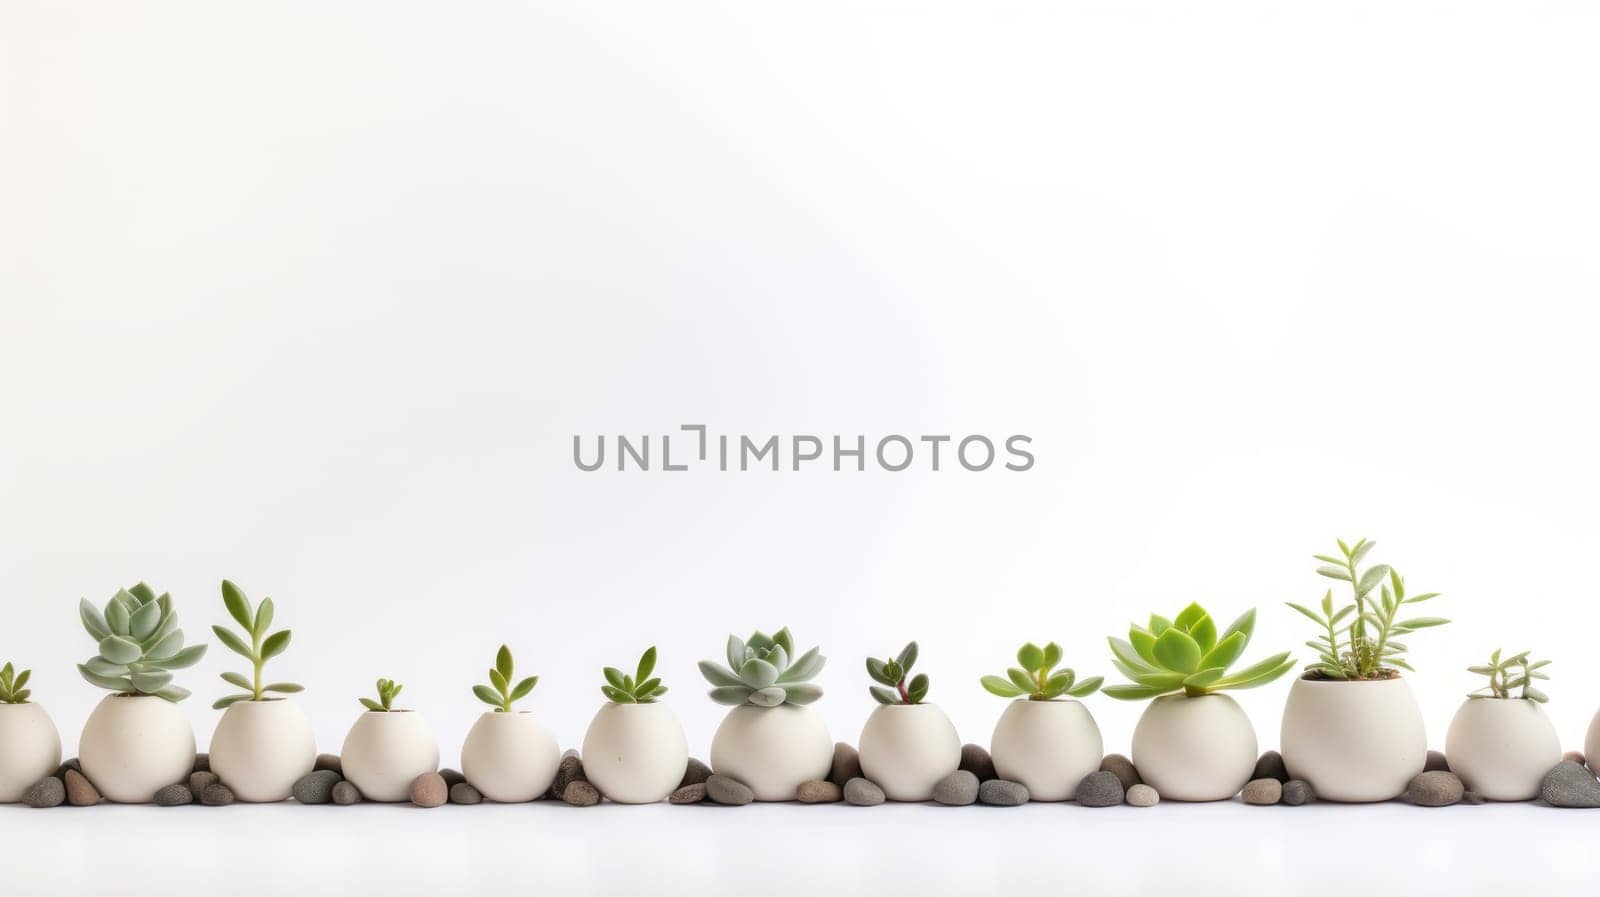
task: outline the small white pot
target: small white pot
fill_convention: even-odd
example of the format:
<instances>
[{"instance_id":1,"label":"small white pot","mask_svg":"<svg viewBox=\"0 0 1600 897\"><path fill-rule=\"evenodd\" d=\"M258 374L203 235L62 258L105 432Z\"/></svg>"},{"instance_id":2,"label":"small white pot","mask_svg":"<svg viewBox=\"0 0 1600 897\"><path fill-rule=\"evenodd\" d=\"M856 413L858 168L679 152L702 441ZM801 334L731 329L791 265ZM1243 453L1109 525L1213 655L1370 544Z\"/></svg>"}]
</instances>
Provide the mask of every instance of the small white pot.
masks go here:
<instances>
[{"instance_id":1,"label":"small white pot","mask_svg":"<svg viewBox=\"0 0 1600 897\"><path fill-rule=\"evenodd\" d=\"M960 767L961 741L954 726L942 710L931 704L879 705L869 717L860 735L859 756L864 776L882 788L888 799L898 801L926 801L931 799L934 785Z\"/></svg>"},{"instance_id":2,"label":"small white pot","mask_svg":"<svg viewBox=\"0 0 1600 897\"><path fill-rule=\"evenodd\" d=\"M1584 752L1587 763L1600 764L1600 711L1597 711L1587 730L1584 745Z\"/></svg>"},{"instance_id":3,"label":"small white pot","mask_svg":"<svg viewBox=\"0 0 1600 897\"><path fill-rule=\"evenodd\" d=\"M759 801L790 801L795 799L798 786L806 781L826 778L832 766L833 744L822 717L809 706L787 704L771 707L744 704L733 708L718 727L712 742L710 758L713 771L733 778L749 786Z\"/></svg>"},{"instance_id":4,"label":"small white pot","mask_svg":"<svg viewBox=\"0 0 1600 897\"><path fill-rule=\"evenodd\" d=\"M1521 699L1469 698L1459 708L1447 730L1446 753L1451 771L1459 776L1466 788L1495 801L1526 801L1539 796L1544 775L1562 759L1562 750L1558 734L1541 706L1536 702Z\"/></svg>"},{"instance_id":5,"label":"small white pot","mask_svg":"<svg viewBox=\"0 0 1600 897\"><path fill-rule=\"evenodd\" d=\"M581 757L586 778L607 798L618 803L638 804L655 803L668 797L683 780L688 758L687 743L682 726L670 706L661 703L623 704L607 702L598 711L588 727L581 749Z\"/></svg>"},{"instance_id":6,"label":"small white pot","mask_svg":"<svg viewBox=\"0 0 1600 897\"><path fill-rule=\"evenodd\" d=\"M344 777L352 783L368 801L397 802L409 800L411 782L422 773L437 771L439 756L437 742L431 727L421 714L413 711L366 711L359 716L348 732L341 751L341 765Z\"/></svg>"},{"instance_id":7,"label":"small white pot","mask_svg":"<svg viewBox=\"0 0 1600 897\"><path fill-rule=\"evenodd\" d=\"M1393 799L1404 793L1411 779L1425 769L1427 744L1422 715L1407 681L1398 677L1391 679L1351 681L1296 679L1291 687L1282 719L1280 749L1290 776L1309 782L1319 798L1341 802L1379 802Z\"/></svg>"},{"instance_id":8,"label":"small white pot","mask_svg":"<svg viewBox=\"0 0 1600 897\"><path fill-rule=\"evenodd\" d=\"M178 704L153 695L106 695L87 719L78 746L83 773L106 800L121 803L149 803L160 788L186 780L195 765L196 751L194 732Z\"/></svg>"},{"instance_id":9,"label":"small white pot","mask_svg":"<svg viewBox=\"0 0 1600 897\"><path fill-rule=\"evenodd\" d=\"M1071 799L1078 783L1090 773L1099 769L1103 755L1103 741L1096 722L1086 708L1076 700L1036 701L1020 697L1010 703L997 722L991 738L991 755L1000 778L1021 783L1028 788L1030 800L1039 801L1062 801Z\"/></svg>"},{"instance_id":10,"label":"small white pot","mask_svg":"<svg viewBox=\"0 0 1600 897\"><path fill-rule=\"evenodd\" d=\"M1197 696L1170 695L1153 699L1140 718L1133 735L1131 759L1142 780L1153 787L1162 798L1183 801L1212 801L1229 799L1238 794L1249 779L1258 758L1256 736L1248 716L1232 697L1222 693Z\"/></svg>"},{"instance_id":11,"label":"small white pot","mask_svg":"<svg viewBox=\"0 0 1600 897\"><path fill-rule=\"evenodd\" d=\"M61 761L61 747L59 735L51 718L40 704L30 702L18 704L0 704L0 803L16 803L30 786L55 772Z\"/></svg>"},{"instance_id":12,"label":"small white pot","mask_svg":"<svg viewBox=\"0 0 1600 897\"><path fill-rule=\"evenodd\" d=\"M470 730L461 750L462 772L466 779L488 799L504 803L532 801L550 788L559 766L561 754L556 738L534 713L525 711L511 712L488 711L481 714Z\"/></svg>"},{"instance_id":13,"label":"small white pot","mask_svg":"<svg viewBox=\"0 0 1600 897\"><path fill-rule=\"evenodd\" d=\"M316 756L315 736L309 720L297 704L287 698L257 701L238 701L226 708L214 731L209 748L210 768L233 792L238 800L246 802L275 802L287 799L296 780L313 770Z\"/></svg>"}]
</instances>

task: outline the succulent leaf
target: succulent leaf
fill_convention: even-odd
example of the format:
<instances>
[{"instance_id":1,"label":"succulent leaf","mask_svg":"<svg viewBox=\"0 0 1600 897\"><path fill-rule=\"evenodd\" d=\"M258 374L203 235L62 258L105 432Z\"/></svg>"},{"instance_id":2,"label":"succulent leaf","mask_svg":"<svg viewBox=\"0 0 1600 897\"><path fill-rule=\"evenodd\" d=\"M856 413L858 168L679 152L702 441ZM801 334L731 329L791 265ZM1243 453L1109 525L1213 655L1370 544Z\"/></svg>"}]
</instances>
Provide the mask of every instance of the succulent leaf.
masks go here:
<instances>
[{"instance_id":1,"label":"succulent leaf","mask_svg":"<svg viewBox=\"0 0 1600 897\"><path fill-rule=\"evenodd\" d=\"M1243 653L1254 627L1254 610L1243 613L1218 639L1213 619L1198 602L1189 604L1166 626L1161 625L1165 618L1152 614L1149 629L1131 625L1128 640L1108 639L1114 657L1113 664L1132 684L1108 686L1100 690L1115 699L1138 700L1176 693L1194 697L1230 688L1246 688L1264 684L1282 675L1293 663L1286 651L1230 676L1227 670ZM1296 605L1297 610L1316 619L1322 619L1312 610Z\"/></svg>"}]
</instances>

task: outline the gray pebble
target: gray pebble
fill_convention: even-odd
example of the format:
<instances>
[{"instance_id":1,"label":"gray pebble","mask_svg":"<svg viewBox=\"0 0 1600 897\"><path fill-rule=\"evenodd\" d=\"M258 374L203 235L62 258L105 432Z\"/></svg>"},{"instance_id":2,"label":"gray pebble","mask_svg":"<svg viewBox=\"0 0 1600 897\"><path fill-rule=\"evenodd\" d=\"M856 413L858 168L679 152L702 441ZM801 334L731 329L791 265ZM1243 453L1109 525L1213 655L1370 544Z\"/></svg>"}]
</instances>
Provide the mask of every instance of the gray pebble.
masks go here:
<instances>
[{"instance_id":1,"label":"gray pebble","mask_svg":"<svg viewBox=\"0 0 1600 897\"><path fill-rule=\"evenodd\" d=\"M998 778L990 752L979 744L965 744L962 748L959 769L973 773L980 782Z\"/></svg>"},{"instance_id":2,"label":"gray pebble","mask_svg":"<svg viewBox=\"0 0 1600 897\"><path fill-rule=\"evenodd\" d=\"M1251 776L1251 780L1266 778L1275 779L1281 783L1289 780L1289 776L1281 753L1275 750L1268 750L1259 757Z\"/></svg>"},{"instance_id":3,"label":"gray pebble","mask_svg":"<svg viewBox=\"0 0 1600 897\"><path fill-rule=\"evenodd\" d=\"M314 764L314 770L330 770L342 774L342 762L339 755L327 753L317 755Z\"/></svg>"},{"instance_id":4,"label":"gray pebble","mask_svg":"<svg viewBox=\"0 0 1600 897\"><path fill-rule=\"evenodd\" d=\"M1241 797L1244 803L1257 806L1266 806L1275 805L1281 802L1283 794L1283 783L1276 778L1264 777L1250 780L1244 786L1241 792Z\"/></svg>"},{"instance_id":5,"label":"gray pebble","mask_svg":"<svg viewBox=\"0 0 1600 897\"><path fill-rule=\"evenodd\" d=\"M363 796L354 784L347 781L340 781L332 787L331 798L334 804L343 806L357 804L364 800Z\"/></svg>"},{"instance_id":6,"label":"gray pebble","mask_svg":"<svg viewBox=\"0 0 1600 897\"><path fill-rule=\"evenodd\" d=\"M191 771L210 771L209 753L197 753L195 759L194 764Z\"/></svg>"},{"instance_id":7,"label":"gray pebble","mask_svg":"<svg viewBox=\"0 0 1600 897\"><path fill-rule=\"evenodd\" d=\"M571 781L563 792L562 799L568 805L578 807L596 806L601 800L601 795L597 788L585 779Z\"/></svg>"},{"instance_id":8,"label":"gray pebble","mask_svg":"<svg viewBox=\"0 0 1600 897\"><path fill-rule=\"evenodd\" d=\"M1028 802L1030 796L1027 788L1022 784L1001 779L993 779L981 783L978 797L979 803L992 806L1019 806Z\"/></svg>"},{"instance_id":9,"label":"gray pebble","mask_svg":"<svg viewBox=\"0 0 1600 897\"><path fill-rule=\"evenodd\" d=\"M22 798L22 802L31 808L49 808L61 805L66 800L66 789L62 779L51 776L43 779L28 788Z\"/></svg>"},{"instance_id":10,"label":"gray pebble","mask_svg":"<svg viewBox=\"0 0 1600 897\"><path fill-rule=\"evenodd\" d=\"M796 798L799 802L808 804L837 803L842 799L842 789L833 783L825 780L814 780L801 783L797 789Z\"/></svg>"},{"instance_id":11,"label":"gray pebble","mask_svg":"<svg viewBox=\"0 0 1600 897\"><path fill-rule=\"evenodd\" d=\"M325 804L330 801L333 787L343 779L339 773L329 770L322 770L309 773L297 780L292 787L292 797L301 804Z\"/></svg>"},{"instance_id":12,"label":"gray pebble","mask_svg":"<svg viewBox=\"0 0 1600 897\"><path fill-rule=\"evenodd\" d=\"M449 790L449 799L451 803L463 805L478 805L484 800L480 791L468 782L462 781L452 785Z\"/></svg>"},{"instance_id":13,"label":"gray pebble","mask_svg":"<svg viewBox=\"0 0 1600 897\"><path fill-rule=\"evenodd\" d=\"M188 786L191 793L197 796L202 795L206 787L219 781L219 777L210 771L199 771L191 773L188 779Z\"/></svg>"},{"instance_id":14,"label":"gray pebble","mask_svg":"<svg viewBox=\"0 0 1600 897\"><path fill-rule=\"evenodd\" d=\"M1426 754L1424 771L1449 771L1450 769L1445 753L1435 750L1429 750Z\"/></svg>"},{"instance_id":15,"label":"gray pebble","mask_svg":"<svg viewBox=\"0 0 1600 897\"><path fill-rule=\"evenodd\" d=\"M710 776L712 772L706 764L695 758L689 758L686 765L684 776L680 781L679 788L697 784L703 784Z\"/></svg>"},{"instance_id":16,"label":"gray pebble","mask_svg":"<svg viewBox=\"0 0 1600 897\"><path fill-rule=\"evenodd\" d=\"M1467 790L1463 792L1462 801L1460 802L1470 805L1482 805L1487 802L1487 798L1479 792Z\"/></svg>"},{"instance_id":17,"label":"gray pebble","mask_svg":"<svg viewBox=\"0 0 1600 897\"><path fill-rule=\"evenodd\" d=\"M704 781L680 787L671 794L668 799L669 804L676 805L686 805L699 803L707 799L707 787Z\"/></svg>"},{"instance_id":18,"label":"gray pebble","mask_svg":"<svg viewBox=\"0 0 1600 897\"><path fill-rule=\"evenodd\" d=\"M1600 807L1600 783L1589 769L1572 761L1562 761L1550 770L1543 778L1540 797L1553 807L1572 808L1591 808Z\"/></svg>"},{"instance_id":19,"label":"gray pebble","mask_svg":"<svg viewBox=\"0 0 1600 897\"><path fill-rule=\"evenodd\" d=\"M177 783L158 789L153 798L154 805L165 807L187 805L194 802L194 796L185 783Z\"/></svg>"},{"instance_id":20,"label":"gray pebble","mask_svg":"<svg viewBox=\"0 0 1600 897\"><path fill-rule=\"evenodd\" d=\"M227 806L234 802L235 796L231 789L226 785L218 781L209 785L201 792L200 803L206 806Z\"/></svg>"},{"instance_id":21,"label":"gray pebble","mask_svg":"<svg viewBox=\"0 0 1600 897\"><path fill-rule=\"evenodd\" d=\"M568 785L575 781L587 781L578 751L570 749L563 753L554 779L548 793L551 799L561 800Z\"/></svg>"},{"instance_id":22,"label":"gray pebble","mask_svg":"<svg viewBox=\"0 0 1600 897\"><path fill-rule=\"evenodd\" d=\"M843 797L846 802L854 806L875 806L885 803L886 795L878 785L863 777L857 776L848 780L843 788Z\"/></svg>"},{"instance_id":23,"label":"gray pebble","mask_svg":"<svg viewBox=\"0 0 1600 897\"><path fill-rule=\"evenodd\" d=\"M857 750L852 746L843 742L837 742L835 747L828 780L843 787L852 779L862 777L862 771Z\"/></svg>"},{"instance_id":24,"label":"gray pebble","mask_svg":"<svg viewBox=\"0 0 1600 897\"><path fill-rule=\"evenodd\" d=\"M82 772L81 764L78 758L74 757L68 759L61 764L54 773L55 777L64 779L66 771L70 769Z\"/></svg>"},{"instance_id":25,"label":"gray pebble","mask_svg":"<svg viewBox=\"0 0 1600 897\"><path fill-rule=\"evenodd\" d=\"M1407 788L1406 794L1412 803L1419 806L1434 807L1448 806L1460 801L1464 792L1463 782L1453 773L1445 770L1432 770L1421 773L1413 778Z\"/></svg>"},{"instance_id":26,"label":"gray pebble","mask_svg":"<svg viewBox=\"0 0 1600 897\"><path fill-rule=\"evenodd\" d=\"M1298 806L1317 801L1316 794L1310 783L1303 780L1292 779L1282 784L1281 803L1292 806Z\"/></svg>"},{"instance_id":27,"label":"gray pebble","mask_svg":"<svg viewBox=\"0 0 1600 897\"><path fill-rule=\"evenodd\" d=\"M1082 807L1106 807L1120 805L1123 801L1125 792L1120 780L1114 773L1106 771L1096 771L1085 776L1075 788L1073 798Z\"/></svg>"},{"instance_id":28,"label":"gray pebble","mask_svg":"<svg viewBox=\"0 0 1600 897\"><path fill-rule=\"evenodd\" d=\"M1160 799L1158 794L1154 787L1141 783L1128 788L1125 797L1127 804L1137 807L1149 807L1157 805Z\"/></svg>"},{"instance_id":29,"label":"gray pebble","mask_svg":"<svg viewBox=\"0 0 1600 897\"><path fill-rule=\"evenodd\" d=\"M751 803L755 799L753 790L740 781L724 775L714 774L704 782L707 798L714 803L731 806L739 806Z\"/></svg>"},{"instance_id":30,"label":"gray pebble","mask_svg":"<svg viewBox=\"0 0 1600 897\"><path fill-rule=\"evenodd\" d=\"M1100 771L1109 772L1116 776L1124 790L1142 782L1140 777L1133 763L1126 757L1120 754L1111 754L1104 757L1099 768Z\"/></svg>"},{"instance_id":31,"label":"gray pebble","mask_svg":"<svg viewBox=\"0 0 1600 897\"><path fill-rule=\"evenodd\" d=\"M452 786L466 781L465 777L460 771L450 768L443 768L438 770L438 774L442 777L448 786Z\"/></svg>"},{"instance_id":32,"label":"gray pebble","mask_svg":"<svg viewBox=\"0 0 1600 897\"><path fill-rule=\"evenodd\" d=\"M979 777L971 771L959 769L938 781L933 787L931 796L935 802L949 806L967 806L976 802L980 785Z\"/></svg>"}]
</instances>

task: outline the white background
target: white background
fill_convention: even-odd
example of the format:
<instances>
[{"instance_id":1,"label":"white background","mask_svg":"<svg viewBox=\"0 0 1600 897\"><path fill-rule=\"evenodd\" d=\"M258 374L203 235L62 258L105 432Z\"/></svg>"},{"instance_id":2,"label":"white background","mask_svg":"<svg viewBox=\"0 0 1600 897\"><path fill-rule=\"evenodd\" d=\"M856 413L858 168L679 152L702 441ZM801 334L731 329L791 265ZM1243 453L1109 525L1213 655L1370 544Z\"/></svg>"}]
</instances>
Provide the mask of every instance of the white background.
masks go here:
<instances>
[{"instance_id":1,"label":"white background","mask_svg":"<svg viewBox=\"0 0 1600 897\"><path fill-rule=\"evenodd\" d=\"M933 694L968 740L983 742L1004 704L976 686L1026 639L1059 641L1081 674L1110 673L1105 636L1199 598L1224 619L1260 607L1254 659L1314 635L1282 602L1321 597L1310 554L1366 534L1453 625L1413 636L1413 679L1435 747L1472 678L1462 669L1498 646L1553 657L1550 713L1568 746L1578 747L1600 691L1589 672L1599 433L1594 403L1600 123L1593 113L1600 17L1580 3L1132 4L566 4L22 4L0 10L0 566L6 584L0 654L28 667L70 750L98 694L72 668L93 650L74 608L142 578L173 594L194 639L223 619L219 579L274 598L296 639L274 675L300 681L323 748L335 751L376 676L393 676L438 729L447 764L479 708L470 693L503 640L542 682L530 702L572 747L599 703L600 666L629 664L652 642L695 753L703 757L722 710L706 699L693 662L720 654L727 633L786 625L830 656L821 707L837 737L853 741L871 705L860 660L918 638ZM571 436L664 434L687 422L733 433L1032 435L1032 471L580 473ZM774 880L770 863L735 881L711 875L716 853L659 851L673 888ZM214 645L184 706L204 744L232 657ZM1283 845L1282 825L1225 808L1173 808L1168 839L1220 819ZM810 884L892 891L917 879L889 859L879 871L837 866ZM1000 838L987 858L933 868L953 890L999 888ZM1241 695L1264 747L1274 746L1286 682ZM1479 832L1441 841L1429 864L1477 863L1476 884L1493 884ZM1125 750L1140 706L1092 699L1110 750ZM1101 849L1034 878L1100 862L1083 880L1161 890L1179 880L1118 879ZM636 888L613 860L566 868L571 887ZM864 835L892 848L927 816L885 815ZM618 821L616 808L592 832L672 839L671 829ZM1288 859L1250 880L1266 893L1304 882ZM775 808L752 844L785 842ZM1343 809L1379 826L1402 809ZM1590 825L1563 815L1547 842ZM51 840L92 823L50 820Z\"/></svg>"}]
</instances>

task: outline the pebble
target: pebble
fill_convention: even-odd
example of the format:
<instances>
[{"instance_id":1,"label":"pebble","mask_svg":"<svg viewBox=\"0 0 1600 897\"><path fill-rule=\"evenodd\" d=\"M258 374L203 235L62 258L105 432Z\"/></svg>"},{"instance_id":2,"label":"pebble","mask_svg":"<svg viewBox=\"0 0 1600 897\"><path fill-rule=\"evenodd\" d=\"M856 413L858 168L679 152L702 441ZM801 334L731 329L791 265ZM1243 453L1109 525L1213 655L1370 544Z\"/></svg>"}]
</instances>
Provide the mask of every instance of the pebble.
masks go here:
<instances>
[{"instance_id":1,"label":"pebble","mask_svg":"<svg viewBox=\"0 0 1600 897\"><path fill-rule=\"evenodd\" d=\"M842 789L837 785L831 782L823 780L812 780L801 783L797 789L796 798L799 802L808 804L831 803L838 803L842 798Z\"/></svg>"},{"instance_id":2,"label":"pebble","mask_svg":"<svg viewBox=\"0 0 1600 897\"><path fill-rule=\"evenodd\" d=\"M194 796L185 783L176 783L164 787L158 790L152 799L155 805L164 807L188 805L194 802Z\"/></svg>"},{"instance_id":3,"label":"pebble","mask_svg":"<svg viewBox=\"0 0 1600 897\"><path fill-rule=\"evenodd\" d=\"M862 777L862 770L857 750L852 746L843 742L837 742L835 746L828 780L843 787L852 779Z\"/></svg>"},{"instance_id":4,"label":"pebble","mask_svg":"<svg viewBox=\"0 0 1600 897\"><path fill-rule=\"evenodd\" d=\"M462 781L449 786L449 801L454 804L467 805L475 805L483 802L483 797L480 791L469 783Z\"/></svg>"},{"instance_id":5,"label":"pebble","mask_svg":"<svg viewBox=\"0 0 1600 897\"><path fill-rule=\"evenodd\" d=\"M437 771L419 774L409 785L409 798L414 805L424 808L433 808L443 805L448 798L448 789L442 776Z\"/></svg>"},{"instance_id":6,"label":"pebble","mask_svg":"<svg viewBox=\"0 0 1600 897\"><path fill-rule=\"evenodd\" d=\"M704 783L707 799L720 805L737 806L749 804L754 800L754 791L743 783L730 777L714 773Z\"/></svg>"},{"instance_id":7,"label":"pebble","mask_svg":"<svg viewBox=\"0 0 1600 897\"><path fill-rule=\"evenodd\" d=\"M1424 771L1449 771L1450 769L1445 753L1435 750L1429 750L1426 754Z\"/></svg>"},{"instance_id":8,"label":"pebble","mask_svg":"<svg viewBox=\"0 0 1600 897\"><path fill-rule=\"evenodd\" d=\"M56 778L64 778L66 771L70 769L82 772L81 764L78 758L74 757L68 759L59 765L54 774Z\"/></svg>"},{"instance_id":9,"label":"pebble","mask_svg":"<svg viewBox=\"0 0 1600 897\"><path fill-rule=\"evenodd\" d=\"M709 767L698 759L690 757L687 763L684 775L679 784L679 788L704 783L712 773Z\"/></svg>"},{"instance_id":10,"label":"pebble","mask_svg":"<svg viewBox=\"0 0 1600 897\"><path fill-rule=\"evenodd\" d=\"M314 763L314 771L329 770L342 774L342 761L339 755L328 753L324 753L317 756Z\"/></svg>"},{"instance_id":11,"label":"pebble","mask_svg":"<svg viewBox=\"0 0 1600 897\"><path fill-rule=\"evenodd\" d=\"M210 771L198 771L190 774L187 783L192 794L197 796L202 795L206 787L219 781L219 777Z\"/></svg>"},{"instance_id":12,"label":"pebble","mask_svg":"<svg viewBox=\"0 0 1600 897\"><path fill-rule=\"evenodd\" d=\"M1263 806L1275 805L1281 802L1283 794L1283 784L1278 778L1264 777L1250 780L1246 783L1241 792L1243 802L1250 805Z\"/></svg>"},{"instance_id":13,"label":"pebble","mask_svg":"<svg viewBox=\"0 0 1600 897\"><path fill-rule=\"evenodd\" d=\"M22 798L22 802L31 808L49 808L61 805L66 800L66 790L62 779L51 776L43 779L28 788Z\"/></svg>"},{"instance_id":14,"label":"pebble","mask_svg":"<svg viewBox=\"0 0 1600 897\"><path fill-rule=\"evenodd\" d=\"M1138 783L1127 789L1125 797L1127 804L1137 807L1149 807L1157 805L1160 799L1158 793L1153 787L1142 783Z\"/></svg>"},{"instance_id":15,"label":"pebble","mask_svg":"<svg viewBox=\"0 0 1600 897\"><path fill-rule=\"evenodd\" d=\"M669 805L686 805L699 803L707 799L707 787L704 781L683 786L674 791L668 798Z\"/></svg>"},{"instance_id":16,"label":"pebble","mask_svg":"<svg viewBox=\"0 0 1600 897\"><path fill-rule=\"evenodd\" d=\"M977 744L964 744L961 750L959 769L970 772L977 776L979 782L987 781L998 777L992 758L988 750Z\"/></svg>"},{"instance_id":17,"label":"pebble","mask_svg":"<svg viewBox=\"0 0 1600 897\"><path fill-rule=\"evenodd\" d=\"M1540 797L1553 807L1572 808L1600 808L1600 783L1589 769L1573 761L1561 761L1547 773L1542 781Z\"/></svg>"},{"instance_id":18,"label":"pebble","mask_svg":"<svg viewBox=\"0 0 1600 897\"><path fill-rule=\"evenodd\" d=\"M1455 774L1445 770L1429 770L1419 774L1412 779L1407 788L1406 794L1412 803L1419 806L1434 807L1448 806L1461 800L1464 792L1464 787L1460 779Z\"/></svg>"},{"instance_id":19,"label":"pebble","mask_svg":"<svg viewBox=\"0 0 1600 897\"><path fill-rule=\"evenodd\" d=\"M92 806L98 804L102 799L101 795L91 782L78 769L67 769L64 775L64 785L66 793L67 802L74 806Z\"/></svg>"},{"instance_id":20,"label":"pebble","mask_svg":"<svg viewBox=\"0 0 1600 897\"><path fill-rule=\"evenodd\" d=\"M1298 806L1317 801L1316 793L1308 781L1292 779L1282 784L1282 790L1281 803L1292 806Z\"/></svg>"},{"instance_id":21,"label":"pebble","mask_svg":"<svg viewBox=\"0 0 1600 897\"><path fill-rule=\"evenodd\" d=\"M438 774L442 777L448 786L452 787L457 784L462 783L466 781L465 777L460 771L450 768L438 769Z\"/></svg>"},{"instance_id":22,"label":"pebble","mask_svg":"<svg viewBox=\"0 0 1600 897\"><path fill-rule=\"evenodd\" d=\"M207 785L200 795L200 803L206 806L227 806L234 802L235 796L231 789L219 781Z\"/></svg>"},{"instance_id":23,"label":"pebble","mask_svg":"<svg viewBox=\"0 0 1600 897\"><path fill-rule=\"evenodd\" d=\"M1130 759L1120 754L1111 754L1104 757L1099 768L1100 771L1109 772L1116 776L1124 790L1141 783L1142 779Z\"/></svg>"},{"instance_id":24,"label":"pebble","mask_svg":"<svg viewBox=\"0 0 1600 897\"><path fill-rule=\"evenodd\" d=\"M932 800L940 804L951 806L967 806L976 802L980 783L979 777L971 771L958 769L938 781L934 786L931 793Z\"/></svg>"},{"instance_id":25,"label":"pebble","mask_svg":"<svg viewBox=\"0 0 1600 897\"><path fill-rule=\"evenodd\" d=\"M1566 751L1563 756L1562 760L1571 761L1583 765L1587 765L1585 755L1579 751Z\"/></svg>"},{"instance_id":26,"label":"pebble","mask_svg":"<svg viewBox=\"0 0 1600 897\"><path fill-rule=\"evenodd\" d=\"M548 795L552 799L561 800L568 785L575 781L586 781L586 776L583 770L580 756L577 750L568 749L562 756Z\"/></svg>"},{"instance_id":27,"label":"pebble","mask_svg":"<svg viewBox=\"0 0 1600 897\"><path fill-rule=\"evenodd\" d=\"M1274 779L1280 782L1285 782L1290 779L1281 752L1274 750L1268 750L1259 757L1251 776L1251 780L1266 778Z\"/></svg>"},{"instance_id":28,"label":"pebble","mask_svg":"<svg viewBox=\"0 0 1600 897\"><path fill-rule=\"evenodd\" d=\"M329 770L321 770L309 773L297 780L292 787L291 792L295 800L302 804L327 804L331 799L333 787L342 780L339 773Z\"/></svg>"},{"instance_id":29,"label":"pebble","mask_svg":"<svg viewBox=\"0 0 1600 897\"><path fill-rule=\"evenodd\" d=\"M197 753L194 764L191 771L210 771L209 753Z\"/></svg>"},{"instance_id":30,"label":"pebble","mask_svg":"<svg viewBox=\"0 0 1600 897\"><path fill-rule=\"evenodd\" d=\"M1119 805L1123 802L1125 791L1121 782L1114 773L1106 771L1096 771L1087 775L1079 782L1074 791L1073 798L1081 807L1106 807Z\"/></svg>"},{"instance_id":31,"label":"pebble","mask_svg":"<svg viewBox=\"0 0 1600 897\"><path fill-rule=\"evenodd\" d=\"M1021 784L1002 779L993 779L981 783L978 797L979 803L992 806L1018 806L1028 802L1030 797L1027 787Z\"/></svg>"},{"instance_id":32,"label":"pebble","mask_svg":"<svg viewBox=\"0 0 1600 897\"><path fill-rule=\"evenodd\" d=\"M1473 805L1482 805L1487 802L1487 798L1479 792L1467 790L1463 792L1462 803Z\"/></svg>"},{"instance_id":33,"label":"pebble","mask_svg":"<svg viewBox=\"0 0 1600 897\"><path fill-rule=\"evenodd\" d=\"M598 805L602 796L596 787L585 779L579 779L569 783L562 794L562 799L566 804L576 807L586 807Z\"/></svg>"},{"instance_id":34,"label":"pebble","mask_svg":"<svg viewBox=\"0 0 1600 897\"><path fill-rule=\"evenodd\" d=\"M848 780L843 788L843 797L846 803L856 806L875 806L885 803L886 795L878 785L863 777L857 776Z\"/></svg>"},{"instance_id":35,"label":"pebble","mask_svg":"<svg viewBox=\"0 0 1600 897\"><path fill-rule=\"evenodd\" d=\"M348 781L340 781L333 786L331 793L332 802L337 805L353 805L361 802L365 799L357 787Z\"/></svg>"}]
</instances>

